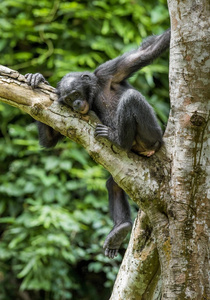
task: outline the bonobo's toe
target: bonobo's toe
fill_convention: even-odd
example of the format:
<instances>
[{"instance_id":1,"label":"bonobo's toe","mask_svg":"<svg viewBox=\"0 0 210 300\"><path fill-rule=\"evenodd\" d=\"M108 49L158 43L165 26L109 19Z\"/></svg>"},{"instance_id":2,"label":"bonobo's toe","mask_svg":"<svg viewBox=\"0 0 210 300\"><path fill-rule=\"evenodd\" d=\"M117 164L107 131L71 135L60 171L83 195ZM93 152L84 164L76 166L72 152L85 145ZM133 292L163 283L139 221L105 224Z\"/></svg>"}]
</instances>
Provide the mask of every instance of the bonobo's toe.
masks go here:
<instances>
[{"instance_id":1,"label":"bonobo's toe","mask_svg":"<svg viewBox=\"0 0 210 300\"><path fill-rule=\"evenodd\" d=\"M139 153L144 156L150 157L151 156L155 153L155 150L149 150Z\"/></svg>"}]
</instances>

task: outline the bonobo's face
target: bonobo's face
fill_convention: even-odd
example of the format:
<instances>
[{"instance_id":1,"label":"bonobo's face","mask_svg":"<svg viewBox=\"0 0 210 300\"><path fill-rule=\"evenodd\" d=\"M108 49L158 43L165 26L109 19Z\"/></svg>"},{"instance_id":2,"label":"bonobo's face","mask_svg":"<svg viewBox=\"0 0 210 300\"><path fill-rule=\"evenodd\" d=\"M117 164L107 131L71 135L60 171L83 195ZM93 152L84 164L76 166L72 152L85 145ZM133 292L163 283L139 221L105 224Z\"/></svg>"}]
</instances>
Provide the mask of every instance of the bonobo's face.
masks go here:
<instances>
[{"instance_id":1,"label":"bonobo's face","mask_svg":"<svg viewBox=\"0 0 210 300\"><path fill-rule=\"evenodd\" d=\"M73 89L70 91L66 91L66 93L64 97L62 98L62 102L68 106L70 106L73 110L82 114L84 114L88 113L89 109L89 105L85 98L85 96L82 89L76 88L78 89Z\"/></svg>"},{"instance_id":2,"label":"bonobo's face","mask_svg":"<svg viewBox=\"0 0 210 300\"><path fill-rule=\"evenodd\" d=\"M82 114L87 114L90 108L89 100L89 96L91 85L92 78L93 74L86 72L83 73L70 73L63 77L61 81L59 83L57 87L58 101L63 103L72 108L73 110Z\"/></svg>"}]
</instances>

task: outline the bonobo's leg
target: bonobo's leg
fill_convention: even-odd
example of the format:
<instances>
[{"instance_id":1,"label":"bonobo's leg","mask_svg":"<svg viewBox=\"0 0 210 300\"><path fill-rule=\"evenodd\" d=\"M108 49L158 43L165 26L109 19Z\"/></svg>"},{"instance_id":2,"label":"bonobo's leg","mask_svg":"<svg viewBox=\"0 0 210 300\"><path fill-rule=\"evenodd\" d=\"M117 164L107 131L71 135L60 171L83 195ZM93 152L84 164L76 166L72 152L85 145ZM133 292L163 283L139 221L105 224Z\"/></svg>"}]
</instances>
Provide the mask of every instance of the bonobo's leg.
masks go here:
<instances>
[{"instance_id":1,"label":"bonobo's leg","mask_svg":"<svg viewBox=\"0 0 210 300\"><path fill-rule=\"evenodd\" d=\"M139 92L133 89L128 89L123 95L120 100L118 105L117 112L117 120L116 131L102 124L97 125L95 133L96 137L105 137L113 143L118 145L126 150L130 150L133 146L140 151L138 152L143 154L149 156L159 149L162 143L162 132L152 108L144 98ZM135 140L136 145L133 144Z\"/></svg>"},{"instance_id":2,"label":"bonobo's leg","mask_svg":"<svg viewBox=\"0 0 210 300\"><path fill-rule=\"evenodd\" d=\"M117 256L118 251L121 244L130 230L131 230L132 224L130 213L130 209L129 204L127 200L125 192L117 185L111 176L107 181L107 186L109 197L109 205L111 216L114 222L114 227L108 235L103 246L105 250L105 255L110 258L114 258L114 256Z\"/></svg>"}]
</instances>

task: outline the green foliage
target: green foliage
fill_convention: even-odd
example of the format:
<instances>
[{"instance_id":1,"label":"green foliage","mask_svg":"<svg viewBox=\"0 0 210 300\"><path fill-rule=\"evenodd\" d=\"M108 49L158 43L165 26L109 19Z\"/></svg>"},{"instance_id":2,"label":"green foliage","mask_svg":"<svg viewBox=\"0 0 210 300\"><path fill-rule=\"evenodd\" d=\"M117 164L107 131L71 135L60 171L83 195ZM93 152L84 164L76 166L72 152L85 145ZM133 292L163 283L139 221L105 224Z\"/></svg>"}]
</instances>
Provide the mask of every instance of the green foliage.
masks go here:
<instances>
[{"instance_id":1,"label":"green foliage","mask_svg":"<svg viewBox=\"0 0 210 300\"><path fill-rule=\"evenodd\" d=\"M102 168L91 161L86 152L74 143L70 142L62 144L53 151L41 151L38 145L35 124L30 124L27 117L14 114L14 118L8 113L11 109L6 106L1 105L1 114L4 120L4 126L7 125L8 131L5 135L5 140L0 138L0 150L5 154L0 157L1 170L0 175L0 196L1 230L0 267L2 284L0 288L0 294L14 298L17 287L11 289L8 279L12 273L20 282L20 290L44 290L51 299L71 299L76 291L81 288L77 275L78 262L91 262L90 272L101 272L104 265L109 264L108 273L114 264L106 258L98 260L101 254L102 240L111 226L111 222L106 220L108 208L105 187L106 172ZM93 267L101 260L102 268ZM107 275L106 285L111 285ZM80 291L81 298L85 291ZM9 119L11 124L5 124ZM16 151L11 151L13 146ZM0 299L7 299L5 296Z\"/></svg>"},{"instance_id":2,"label":"green foliage","mask_svg":"<svg viewBox=\"0 0 210 300\"><path fill-rule=\"evenodd\" d=\"M81 147L70 141L61 142L54 150L43 150L38 146L36 126L30 117L11 107L0 103L0 243L0 296L2 300L15 299L19 300L27 297L34 300L41 299L61 300L72 299L107 299L119 266L120 257L115 260L108 260L102 253L103 240L113 225L108 216L107 194L105 188L105 181L108 176L107 172L93 162ZM54 85L69 71L93 70L101 63L138 46L142 39L153 33L159 34L169 26L169 19L165 0L157 2L153 0L114 0L82 1L42 0L38 1L4 0L0 6L0 41L1 63L21 72L41 72ZM131 82L142 92L154 107L162 124L167 123L168 105L167 55L158 60L151 66L145 68L131 78Z\"/></svg>"}]
</instances>

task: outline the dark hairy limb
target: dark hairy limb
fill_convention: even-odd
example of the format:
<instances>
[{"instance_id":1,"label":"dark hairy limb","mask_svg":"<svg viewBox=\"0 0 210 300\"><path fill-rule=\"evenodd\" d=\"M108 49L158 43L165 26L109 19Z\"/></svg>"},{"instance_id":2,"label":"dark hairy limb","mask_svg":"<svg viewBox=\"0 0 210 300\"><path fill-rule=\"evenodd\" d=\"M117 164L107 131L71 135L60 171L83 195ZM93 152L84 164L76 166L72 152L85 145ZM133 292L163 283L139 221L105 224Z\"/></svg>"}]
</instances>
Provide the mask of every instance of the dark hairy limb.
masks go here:
<instances>
[{"instance_id":1,"label":"dark hairy limb","mask_svg":"<svg viewBox=\"0 0 210 300\"><path fill-rule=\"evenodd\" d=\"M103 78L108 76L112 76L112 82L119 83L131 76L133 73L147 65L151 64L151 62L162 54L169 46L170 42L171 30L169 29L162 34L157 36L152 36L146 39L138 49L124 54L99 66L95 71L95 76Z\"/></svg>"},{"instance_id":2,"label":"dark hairy limb","mask_svg":"<svg viewBox=\"0 0 210 300\"><path fill-rule=\"evenodd\" d=\"M41 122L37 121L37 124L39 136L39 141L40 145L46 148L48 148L55 147L59 140L60 140L64 137L61 134L49 126Z\"/></svg>"},{"instance_id":3,"label":"dark hairy limb","mask_svg":"<svg viewBox=\"0 0 210 300\"><path fill-rule=\"evenodd\" d=\"M114 227L108 235L106 239L103 247L105 250L105 255L110 258L114 258L117 254L120 246L130 230L131 230L132 224L130 213L130 209L126 194L115 182L111 176L107 181L107 188L109 196L109 205L111 216L114 222Z\"/></svg>"},{"instance_id":4,"label":"dark hairy limb","mask_svg":"<svg viewBox=\"0 0 210 300\"><path fill-rule=\"evenodd\" d=\"M138 147L137 151L142 154L148 156L152 155L155 151L159 149L162 143L162 132L158 124L155 116L153 110L148 103L141 94L137 91L133 89L128 89L123 95L120 100L118 105L117 112L117 120L116 129L114 130L102 124L98 124L95 131L95 137L103 137L109 140L113 143L117 145L126 150L131 150L136 137L138 143ZM135 149L135 143L134 146Z\"/></svg>"}]
</instances>

